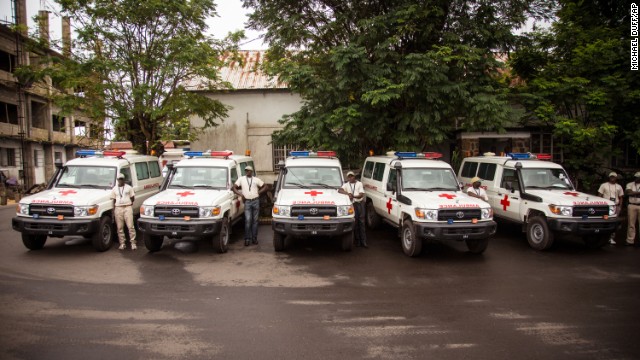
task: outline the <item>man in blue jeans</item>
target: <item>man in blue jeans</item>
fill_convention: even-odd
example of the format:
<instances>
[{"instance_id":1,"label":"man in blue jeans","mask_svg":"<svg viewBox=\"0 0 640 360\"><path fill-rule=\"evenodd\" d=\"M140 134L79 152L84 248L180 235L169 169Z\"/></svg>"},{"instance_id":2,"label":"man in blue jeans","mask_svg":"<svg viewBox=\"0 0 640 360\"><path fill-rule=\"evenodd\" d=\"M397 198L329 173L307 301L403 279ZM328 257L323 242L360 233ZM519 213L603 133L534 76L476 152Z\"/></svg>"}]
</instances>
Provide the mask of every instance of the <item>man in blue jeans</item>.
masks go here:
<instances>
[{"instance_id":1,"label":"man in blue jeans","mask_svg":"<svg viewBox=\"0 0 640 360\"><path fill-rule=\"evenodd\" d=\"M259 199L261 194L265 192L267 188L262 180L253 176L253 168L250 166L246 166L245 171L245 175L239 178L234 185L233 192L239 195L245 206L244 212L245 220L245 233L244 237L245 241L245 246L247 246L251 243L258 244L257 236L258 228L258 221L260 205Z\"/></svg>"}]
</instances>

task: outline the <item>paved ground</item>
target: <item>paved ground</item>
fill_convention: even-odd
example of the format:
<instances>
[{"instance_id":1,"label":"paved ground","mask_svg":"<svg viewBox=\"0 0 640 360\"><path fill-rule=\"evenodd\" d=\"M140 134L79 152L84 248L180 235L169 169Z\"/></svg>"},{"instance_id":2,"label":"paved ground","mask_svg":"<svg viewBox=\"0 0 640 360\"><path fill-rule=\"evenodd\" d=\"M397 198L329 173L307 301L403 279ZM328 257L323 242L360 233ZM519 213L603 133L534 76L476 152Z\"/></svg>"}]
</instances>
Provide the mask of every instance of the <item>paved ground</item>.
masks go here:
<instances>
[{"instance_id":1,"label":"paved ground","mask_svg":"<svg viewBox=\"0 0 640 360\"><path fill-rule=\"evenodd\" d=\"M162 251L155 254L115 250L97 254L83 238L50 239L42 251L27 251L10 225L14 207L0 208L0 334L0 359L13 359L425 359L640 359L640 249L620 246L589 252L579 241L565 240L546 253L531 251L516 227L502 226L484 256L470 255L462 244L435 244L420 258L405 257L391 227L369 232L371 248L342 253L338 242L296 241L286 253L273 252L270 227L261 226L258 246L243 247L240 227L236 227L229 253L214 254L211 245L201 242L197 252L184 253L167 240Z\"/></svg>"}]
</instances>

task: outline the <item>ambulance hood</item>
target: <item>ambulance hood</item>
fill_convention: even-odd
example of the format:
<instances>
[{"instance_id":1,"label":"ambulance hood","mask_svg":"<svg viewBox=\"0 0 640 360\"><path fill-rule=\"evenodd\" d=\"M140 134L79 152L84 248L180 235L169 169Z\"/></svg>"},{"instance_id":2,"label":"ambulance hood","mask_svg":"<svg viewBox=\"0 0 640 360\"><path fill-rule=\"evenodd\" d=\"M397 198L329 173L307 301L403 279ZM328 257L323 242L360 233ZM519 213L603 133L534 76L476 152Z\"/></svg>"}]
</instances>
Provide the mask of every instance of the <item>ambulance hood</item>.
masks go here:
<instances>
[{"instance_id":1,"label":"ambulance hood","mask_svg":"<svg viewBox=\"0 0 640 360\"><path fill-rule=\"evenodd\" d=\"M277 205L334 205L338 206L343 205L350 205L351 203L347 195L341 194L335 189L281 189L278 195Z\"/></svg>"},{"instance_id":2,"label":"ambulance hood","mask_svg":"<svg viewBox=\"0 0 640 360\"><path fill-rule=\"evenodd\" d=\"M453 191L403 191L402 194L412 200L412 206L417 208L436 209L443 209L486 208L490 207L489 203L469 196L460 191L455 192Z\"/></svg>"},{"instance_id":3,"label":"ambulance hood","mask_svg":"<svg viewBox=\"0 0 640 360\"><path fill-rule=\"evenodd\" d=\"M46 204L83 206L89 206L98 204L110 200L111 189L70 188L53 188L55 189L46 190L24 198L19 202L29 204Z\"/></svg>"},{"instance_id":4,"label":"ambulance hood","mask_svg":"<svg viewBox=\"0 0 640 360\"><path fill-rule=\"evenodd\" d=\"M231 196L231 192L225 189L221 190L203 189L166 189L151 197L144 202L145 205L172 205L195 206L215 206L220 204L227 198Z\"/></svg>"},{"instance_id":5,"label":"ambulance hood","mask_svg":"<svg viewBox=\"0 0 640 360\"><path fill-rule=\"evenodd\" d=\"M600 197L571 190L546 190L528 189L526 193L537 196L543 199L543 202L549 204L565 206L595 206L599 205L606 206L611 206L615 204L611 201Z\"/></svg>"}]
</instances>

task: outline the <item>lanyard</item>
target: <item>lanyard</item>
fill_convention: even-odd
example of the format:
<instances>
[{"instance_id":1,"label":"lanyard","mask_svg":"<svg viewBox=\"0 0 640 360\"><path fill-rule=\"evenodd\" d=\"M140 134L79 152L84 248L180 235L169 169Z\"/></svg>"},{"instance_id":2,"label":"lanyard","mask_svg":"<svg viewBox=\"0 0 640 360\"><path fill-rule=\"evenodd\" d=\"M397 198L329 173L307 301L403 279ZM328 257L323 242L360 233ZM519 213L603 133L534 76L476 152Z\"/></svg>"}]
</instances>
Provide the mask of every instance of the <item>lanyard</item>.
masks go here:
<instances>
[{"instance_id":1,"label":"lanyard","mask_svg":"<svg viewBox=\"0 0 640 360\"><path fill-rule=\"evenodd\" d=\"M480 194L480 189L474 189L474 190L479 197Z\"/></svg>"},{"instance_id":2,"label":"lanyard","mask_svg":"<svg viewBox=\"0 0 640 360\"><path fill-rule=\"evenodd\" d=\"M118 187L118 191L120 196L120 200L122 200L124 192L124 186L120 187Z\"/></svg>"},{"instance_id":3,"label":"lanyard","mask_svg":"<svg viewBox=\"0 0 640 360\"><path fill-rule=\"evenodd\" d=\"M246 180L249 187L248 188L248 192L251 192L251 187L253 182L253 178L251 176L251 182L249 182L249 178L247 177L246 176Z\"/></svg>"},{"instance_id":4,"label":"lanyard","mask_svg":"<svg viewBox=\"0 0 640 360\"><path fill-rule=\"evenodd\" d=\"M349 185L351 189L351 192L354 196L355 194L355 189L356 183L351 184L350 182Z\"/></svg>"}]
</instances>

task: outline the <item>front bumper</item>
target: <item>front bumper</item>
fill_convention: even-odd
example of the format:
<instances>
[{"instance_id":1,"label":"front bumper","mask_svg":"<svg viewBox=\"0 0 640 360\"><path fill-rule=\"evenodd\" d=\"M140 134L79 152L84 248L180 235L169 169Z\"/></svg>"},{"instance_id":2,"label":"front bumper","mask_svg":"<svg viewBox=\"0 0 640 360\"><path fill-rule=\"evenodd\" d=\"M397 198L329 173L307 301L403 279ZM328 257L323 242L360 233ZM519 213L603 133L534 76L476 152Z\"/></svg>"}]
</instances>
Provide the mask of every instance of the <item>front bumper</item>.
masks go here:
<instances>
[{"instance_id":1,"label":"front bumper","mask_svg":"<svg viewBox=\"0 0 640 360\"><path fill-rule=\"evenodd\" d=\"M459 241L471 239L482 239L487 238L495 234L497 227L496 221L490 220L492 221L485 221L474 224L470 223L455 223L451 224L418 222L414 223L415 231L418 236L425 239L431 239L438 240L442 239L447 240L455 240Z\"/></svg>"},{"instance_id":2,"label":"front bumper","mask_svg":"<svg viewBox=\"0 0 640 360\"><path fill-rule=\"evenodd\" d=\"M343 218L345 219L334 218L329 220L317 219L303 219L305 220L276 218L274 217L272 221L272 227L273 231L281 234L299 236L340 236L346 233L353 231L355 222L354 218Z\"/></svg>"},{"instance_id":3,"label":"front bumper","mask_svg":"<svg viewBox=\"0 0 640 360\"><path fill-rule=\"evenodd\" d=\"M138 228L142 233L154 236L167 236L172 237L195 236L201 236L217 234L221 230L222 219L198 220L191 220L187 221L183 220L161 220L154 218L138 218Z\"/></svg>"},{"instance_id":4,"label":"front bumper","mask_svg":"<svg viewBox=\"0 0 640 360\"><path fill-rule=\"evenodd\" d=\"M76 235L89 235L97 232L100 224L100 219L65 219L61 220L49 218L37 218L16 216L12 220L12 228L15 230L25 234L38 235L44 235L58 237Z\"/></svg>"},{"instance_id":5,"label":"front bumper","mask_svg":"<svg viewBox=\"0 0 640 360\"><path fill-rule=\"evenodd\" d=\"M598 234L609 234L615 231L620 221L617 217L616 218L604 219L596 219L592 218L582 219L566 219L552 218L547 220L550 228L554 231L568 233L574 233L579 235Z\"/></svg>"}]
</instances>

